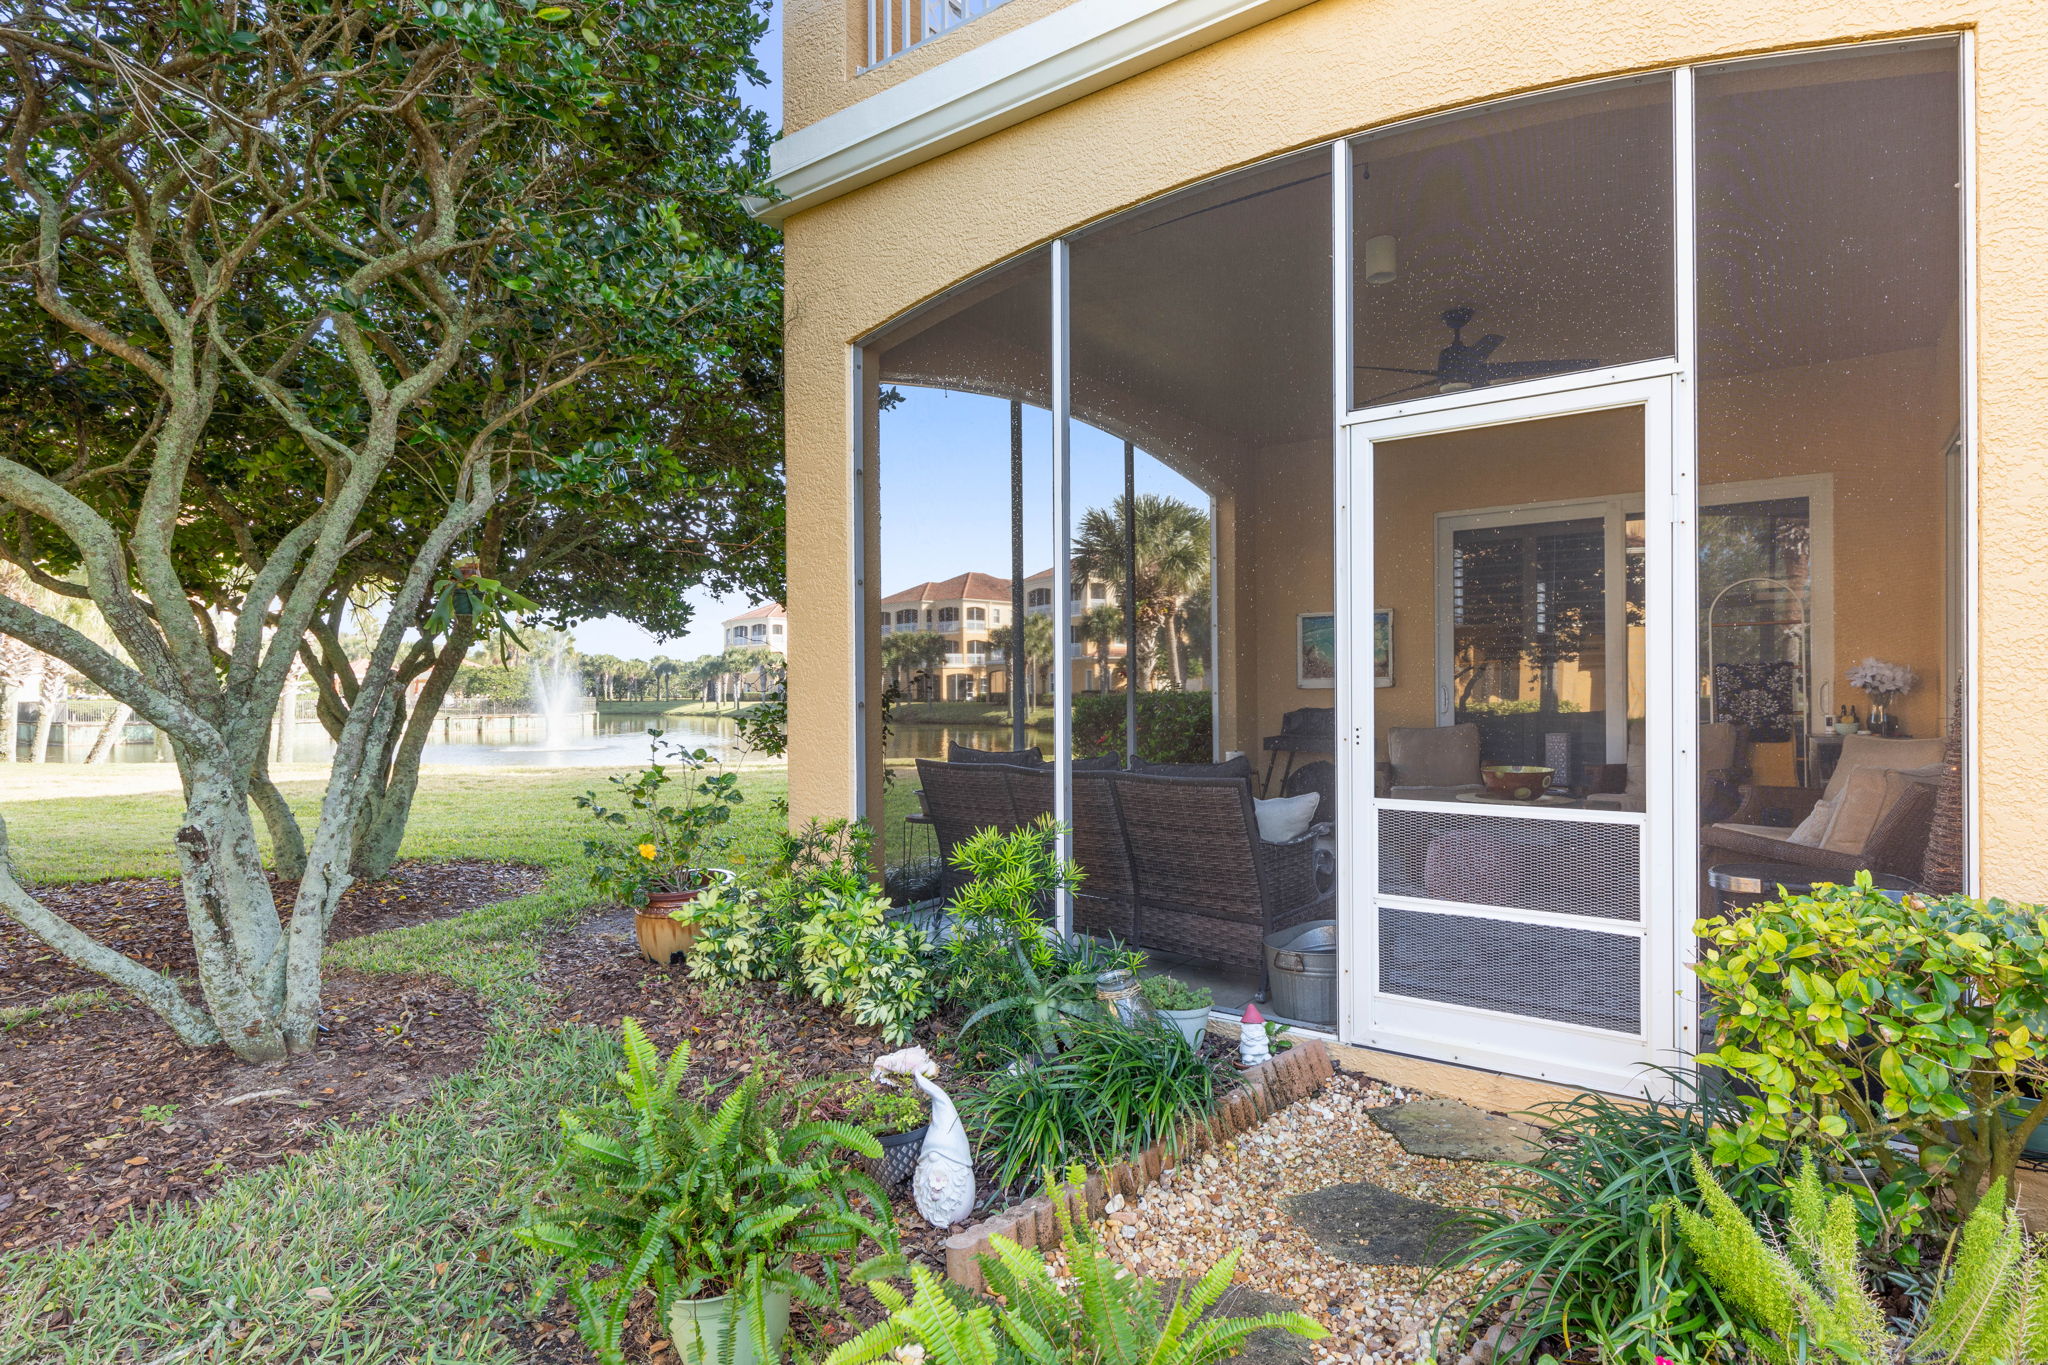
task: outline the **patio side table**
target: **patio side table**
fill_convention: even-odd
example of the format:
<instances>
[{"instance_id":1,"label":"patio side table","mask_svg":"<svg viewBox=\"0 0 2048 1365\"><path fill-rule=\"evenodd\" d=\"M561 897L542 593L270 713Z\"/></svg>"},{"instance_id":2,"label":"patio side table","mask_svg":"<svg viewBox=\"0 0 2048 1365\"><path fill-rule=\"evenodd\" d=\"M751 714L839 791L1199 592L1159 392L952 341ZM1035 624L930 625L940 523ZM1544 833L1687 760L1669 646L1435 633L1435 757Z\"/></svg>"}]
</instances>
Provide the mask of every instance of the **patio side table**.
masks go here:
<instances>
[{"instance_id":1,"label":"patio side table","mask_svg":"<svg viewBox=\"0 0 2048 1365\"><path fill-rule=\"evenodd\" d=\"M1844 874L1832 873L1803 864L1771 862L1712 864L1706 876L1716 896L1717 908L1723 913L1735 913L1777 896L1780 885L1791 895L1809 895L1817 884L1842 881ZM1902 894L1920 889L1918 884L1906 878L1887 874L1873 874L1873 885L1881 892Z\"/></svg>"}]
</instances>

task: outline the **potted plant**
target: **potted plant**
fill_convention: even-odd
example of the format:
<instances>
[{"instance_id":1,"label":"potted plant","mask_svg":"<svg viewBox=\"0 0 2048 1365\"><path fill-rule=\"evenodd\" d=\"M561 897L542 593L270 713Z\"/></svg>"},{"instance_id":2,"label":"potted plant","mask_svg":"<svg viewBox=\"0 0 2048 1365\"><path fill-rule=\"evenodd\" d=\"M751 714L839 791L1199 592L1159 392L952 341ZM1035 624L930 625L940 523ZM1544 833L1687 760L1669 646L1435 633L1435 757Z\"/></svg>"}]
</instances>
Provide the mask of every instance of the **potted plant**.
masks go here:
<instances>
[{"instance_id":1,"label":"potted plant","mask_svg":"<svg viewBox=\"0 0 2048 1365\"><path fill-rule=\"evenodd\" d=\"M603 799L593 790L574 799L607 829L604 837L586 839L583 850L591 860L591 885L598 894L635 908L636 936L644 956L666 964L688 951L698 931L690 916L674 914L711 886L733 882L731 871L710 864L732 841L725 828L743 797L736 775L716 766L706 750L663 741L661 730L650 729L651 764L635 774L614 774L608 779L615 793Z\"/></svg>"},{"instance_id":2,"label":"potted plant","mask_svg":"<svg viewBox=\"0 0 2048 1365\"><path fill-rule=\"evenodd\" d=\"M635 1019L623 1021L626 1064L604 1102L561 1113L566 1146L556 1168L560 1186L514 1235L527 1246L569 1263L568 1294L579 1310L579 1332L604 1365L620 1365L628 1309L639 1288L652 1287L681 1365L770 1365L778 1356L793 1297L823 1309L840 1301L845 1262L865 1238L883 1253L853 1270L863 1277L898 1263L898 1246L886 1196L871 1178L843 1162L842 1151L877 1158L882 1148L872 1136L847 1122L800 1119L789 1094L750 1074L717 1100L714 1086L689 1099L679 1093L689 1057L685 1044L664 1062ZM819 1257L816 1277L797 1270L798 1258Z\"/></svg>"},{"instance_id":3,"label":"potted plant","mask_svg":"<svg viewBox=\"0 0 2048 1365\"><path fill-rule=\"evenodd\" d=\"M894 1189L908 1182L915 1169L929 1125L929 1108L923 1095L915 1090L887 1087L867 1079L852 1079L837 1088L831 1095L843 1110L847 1120L871 1134L881 1146L881 1156L862 1160L865 1171L886 1189Z\"/></svg>"},{"instance_id":4,"label":"potted plant","mask_svg":"<svg viewBox=\"0 0 2048 1365\"><path fill-rule=\"evenodd\" d=\"M1208 1018L1213 1004L1213 993L1209 988L1192 986L1170 976L1155 975L1142 979L1141 989L1154 1014L1178 1030L1190 1047L1199 1050L1205 1037Z\"/></svg>"}]
</instances>

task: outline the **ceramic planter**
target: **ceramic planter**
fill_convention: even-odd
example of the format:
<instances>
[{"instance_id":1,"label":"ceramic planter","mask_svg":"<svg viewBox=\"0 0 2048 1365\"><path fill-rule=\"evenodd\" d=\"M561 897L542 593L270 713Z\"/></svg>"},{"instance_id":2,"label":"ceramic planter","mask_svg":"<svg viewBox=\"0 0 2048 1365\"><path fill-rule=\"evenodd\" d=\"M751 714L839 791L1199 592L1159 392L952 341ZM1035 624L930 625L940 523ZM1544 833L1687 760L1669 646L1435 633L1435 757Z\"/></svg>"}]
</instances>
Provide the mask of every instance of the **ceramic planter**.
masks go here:
<instances>
[{"instance_id":1,"label":"ceramic planter","mask_svg":"<svg viewBox=\"0 0 2048 1365\"><path fill-rule=\"evenodd\" d=\"M905 1132L878 1136L883 1155L878 1159L863 1159L863 1165L867 1173L886 1190L897 1188L907 1183L914 1173L929 1124Z\"/></svg>"},{"instance_id":2,"label":"ceramic planter","mask_svg":"<svg viewBox=\"0 0 2048 1365\"><path fill-rule=\"evenodd\" d=\"M698 935L698 926L679 922L670 917L672 911L696 899L705 888L684 892L650 892L645 906L636 908L635 921L636 937L641 951L649 960L663 964L673 963L688 951ZM722 869L708 869L714 884L730 885L734 874Z\"/></svg>"},{"instance_id":3,"label":"ceramic planter","mask_svg":"<svg viewBox=\"0 0 2048 1365\"><path fill-rule=\"evenodd\" d=\"M1178 1010L1154 1009L1155 1016L1178 1030L1191 1049L1199 1050L1206 1035L1206 1026L1211 1010L1210 1006L1204 1006Z\"/></svg>"},{"instance_id":4,"label":"ceramic planter","mask_svg":"<svg viewBox=\"0 0 2048 1365\"><path fill-rule=\"evenodd\" d=\"M681 1365L773 1365L780 1357L780 1347L788 1326L791 1299L788 1290L769 1288L762 1296L771 1355L764 1361L757 1352L754 1319L750 1308L730 1295L675 1301L669 1313L670 1338Z\"/></svg>"}]
</instances>

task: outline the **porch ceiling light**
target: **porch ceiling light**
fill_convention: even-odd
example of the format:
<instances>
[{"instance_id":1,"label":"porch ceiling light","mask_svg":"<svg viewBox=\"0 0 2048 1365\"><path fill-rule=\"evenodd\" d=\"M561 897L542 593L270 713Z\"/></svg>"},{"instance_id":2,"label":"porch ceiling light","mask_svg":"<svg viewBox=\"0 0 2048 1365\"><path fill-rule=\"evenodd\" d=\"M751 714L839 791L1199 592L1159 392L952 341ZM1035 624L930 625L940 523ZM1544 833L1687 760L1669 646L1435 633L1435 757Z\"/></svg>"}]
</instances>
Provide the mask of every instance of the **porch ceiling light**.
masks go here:
<instances>
[{"instance_id":1,"label":"porch ceiling light","mask_svg":"<svg viewBox=\"0 0 2048 1365\"><path fill-rule=\"evenodd\" d=\"M1368 239L1364 244L1362 265L1364 282L1373 285L1384 285L1393 283L1397 277L1397 239L1391 235L1379 235Z\"/></svg>"}]
</instances>

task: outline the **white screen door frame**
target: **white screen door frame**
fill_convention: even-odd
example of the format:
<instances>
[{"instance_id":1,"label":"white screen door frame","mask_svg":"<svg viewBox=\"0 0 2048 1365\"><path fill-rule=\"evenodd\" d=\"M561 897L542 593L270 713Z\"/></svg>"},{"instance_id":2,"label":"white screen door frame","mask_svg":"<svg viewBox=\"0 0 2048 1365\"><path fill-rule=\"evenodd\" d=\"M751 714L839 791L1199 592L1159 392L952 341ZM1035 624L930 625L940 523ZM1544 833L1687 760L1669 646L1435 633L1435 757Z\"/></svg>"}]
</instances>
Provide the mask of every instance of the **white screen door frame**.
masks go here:
<instances>
[{"instance_id":1,"label":"white screen door frame","mask_svg":"<svg viewBox=\"0 0 2048 1365\"><path fill-rule=\"evenodd\" d=\"M1693 853L1697 778L1697 661L1692 478L1674 424L1690 419L1668 360L1517 387L1505 394L1476 389L1350 416L1343 478L1344 548L1349 567L1338 605L1350 651L1338 670L1346 724L1345 845L1353 875L1339 877L1341 1030L1344 1039L1374 1048L1617 1093L1664 1093L1670 1081L1651 1066L1689 1068L1695 1006L1688 971L1698 881ZM1618 409L1639 411L1645 460L1645 811L1475 807L1373 796L1378 732L1371 652L1376 567L1374 529L1376 448L1387 442ZM1382 916L1395 923L1454 932L1459 921L1528 927L1528 933L1571 932L1606 953L1635 949L1640 996L1634 1028L1604 1027L1421 997L1382 982ZM1513 835L1528 821L1527 835L1571 829L1564 837L1620 848L1632 837L1638 877L1633 921L1611 912L1625 888L1606 884L1610 912L1596 915L1442 901L1415 895L1382 867L1382 826L1396 863L1403 831L1451 811Z\"/></svg>"}]
</instances>

